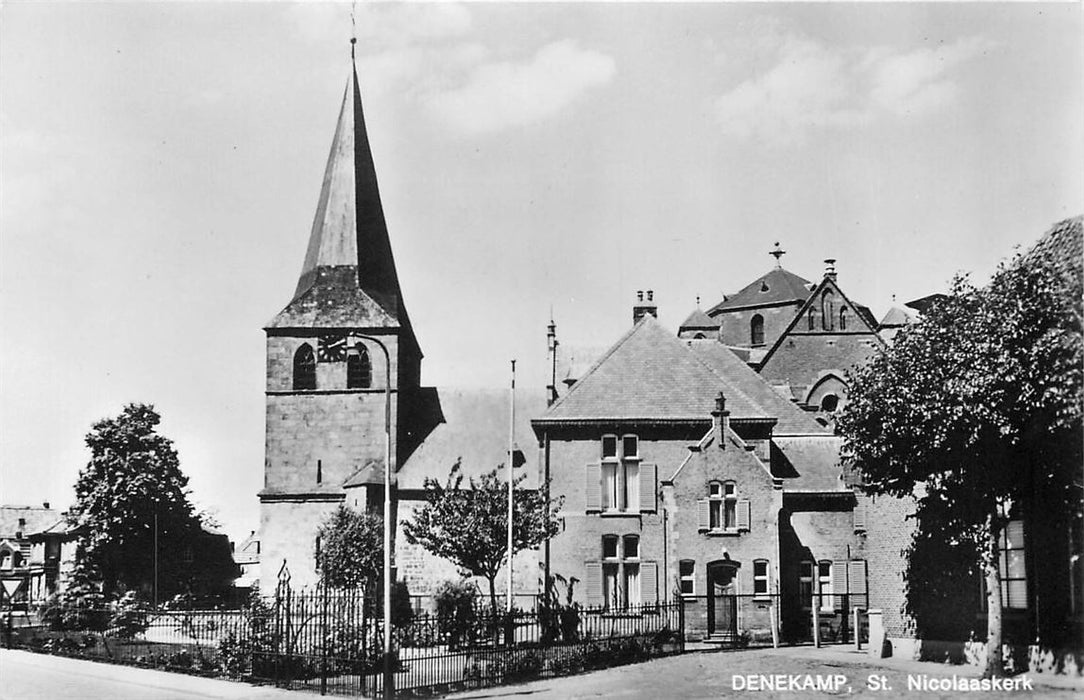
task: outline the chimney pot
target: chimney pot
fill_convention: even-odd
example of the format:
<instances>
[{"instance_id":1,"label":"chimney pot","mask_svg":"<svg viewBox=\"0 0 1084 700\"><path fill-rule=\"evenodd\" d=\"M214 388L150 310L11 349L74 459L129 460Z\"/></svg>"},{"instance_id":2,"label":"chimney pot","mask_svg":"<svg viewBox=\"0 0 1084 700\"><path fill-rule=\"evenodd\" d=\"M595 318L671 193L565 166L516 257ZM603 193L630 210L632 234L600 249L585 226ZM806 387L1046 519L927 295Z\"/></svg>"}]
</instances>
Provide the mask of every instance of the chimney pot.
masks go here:
<instances>
[{"instance_id":1,"label":"chimney pot","mask_svg":"<svg viewBox=\"0 0 1084 700\"><path fill-rule=\"evenodd\" d=\"M716 441L720 449L725 449L725 442L726 434L729 424L729 417L730 413L726 408L726 402L724 393L720 391L715 401L716 406L712 413L715 436Z\"/></svg>"},{"instance_id":2,"label":"chimney pot","mask_svg":"<svg viewBox=\"0 0 1084 700\"><path fill-rule=\"evenodd\" d=\"M837 259L831 258L824 260L826 267L825 272L825 276L835 280L837 275L835 263Z\"/></svg>"},{"instance_id":3,"label":"chimney pot","mask_svg":"<svg viewBox=\"0 0 1084 700\"><path fill-rule=\"evenodd\" d=\"M653 290L647 290L647 301L653 301Z\"/></svg>"},{"instance_id":4,"label":"chimney pot","mask_svg":"<svg viewBox=\"0 0 1084 700\"><path fill-rule=\"evenodd\" d=\"M49 501L45 501L43 502L43 506L45 509L49 509L50 507L50 503Z\"/></svg>"},{"instance_id":5,"label":"chimney pot","mask_svg":"<svg viewBox=\"0 0 1084 700\"><path fill-rule=\"evenodd\" d=\"M638 290L637 293L637 301L641 301L641 303L644 299L644 295L642 290Z\"/></svg>"}]
</instances>

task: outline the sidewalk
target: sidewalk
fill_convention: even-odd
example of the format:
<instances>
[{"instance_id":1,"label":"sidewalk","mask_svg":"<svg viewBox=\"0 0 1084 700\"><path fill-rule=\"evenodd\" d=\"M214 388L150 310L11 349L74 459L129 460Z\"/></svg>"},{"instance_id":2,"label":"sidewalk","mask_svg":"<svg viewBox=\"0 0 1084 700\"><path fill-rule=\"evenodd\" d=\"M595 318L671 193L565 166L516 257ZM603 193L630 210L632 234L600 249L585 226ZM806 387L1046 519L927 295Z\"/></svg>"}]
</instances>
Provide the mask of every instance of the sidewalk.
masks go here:
<instances>
[{"instance_id":1,"label":"sidewalk","mask_svg":"<svg viewBox=\"0 0 1084 700\"><path fill-rule=\"evenodd\" d=\"M190 698L232 700L303 700L312 694L244 683L75 659L16 650L0 650L0 700L170 700Z\"/></svg>"}]
</instances>

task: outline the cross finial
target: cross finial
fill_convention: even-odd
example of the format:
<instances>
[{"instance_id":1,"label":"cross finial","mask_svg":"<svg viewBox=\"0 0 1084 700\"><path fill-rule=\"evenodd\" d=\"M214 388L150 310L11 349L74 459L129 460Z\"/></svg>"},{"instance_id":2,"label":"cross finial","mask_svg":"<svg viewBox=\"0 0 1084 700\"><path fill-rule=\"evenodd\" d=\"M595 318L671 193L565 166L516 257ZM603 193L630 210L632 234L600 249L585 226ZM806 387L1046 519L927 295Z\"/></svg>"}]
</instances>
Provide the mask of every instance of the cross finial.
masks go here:
<instances>
[{"instance_id":1,"label":"cross finial","mask_svg":"<svg viewBox=\"0 0 1084 700\"><path fill-rule=\"evenodd\" d=\"M699 310L700 304L700 297L698 294L696 297L696 306Z\"/></svg>"},{"instance_id":2,"label":"cross finial","mask_svg":"<svg viewBox=\"0 0 1084 700\"><path fill-rule=\"evenodd\" d=\"M351 57L352 63L355 59L355 46L357 42L356 33L356 22L355 18L356 8L356 0L351 5L351 11L350 15L351 21L351 37L350 41L351 47Z\"/></svg>"},{"instance_id":3,"label":"cross finial","mask_svg":"<svg viewBox=\"0 0 1084 700\"><path fill-rule=\"evenodd\" d=\"M775 247L769 254L775 258L777 267L781 267L781 263L780 258L784 255L786 251L782 250L779 241L775 242Z\"/></svg>"}]
</instances>

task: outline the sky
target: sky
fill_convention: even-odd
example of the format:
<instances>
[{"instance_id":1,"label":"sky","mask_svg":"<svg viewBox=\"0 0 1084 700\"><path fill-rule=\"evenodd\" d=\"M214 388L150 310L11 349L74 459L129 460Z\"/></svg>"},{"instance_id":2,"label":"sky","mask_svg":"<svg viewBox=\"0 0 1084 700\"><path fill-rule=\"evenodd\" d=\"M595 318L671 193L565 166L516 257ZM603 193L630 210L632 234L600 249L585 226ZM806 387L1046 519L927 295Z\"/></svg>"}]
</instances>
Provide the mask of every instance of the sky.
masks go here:
<instances>
[{"instance_id":1,"label":"sky","mask_svg":"<svg viewBox=\"0 0 1084 700\"><path fill-rule=\"evenodd\" d=\"M629 327L636 290L654 289L661 322L673 330L700 302L705 309L772 268L775 241L787 251L783 267L814 281L823 274L825 258L835 258L843 291L881 316L894 304L942 290L957 271L984 279L1019 246L1028 246L1055 222L1084 212L1084 36L1081 3L975 3L915 4L359 3L355 12L359 81L386 215L406 304L424 352L423 383L439 386L507 386L510 359L517 359L517 387L546 385L546 325L552 315L564 346L608 346ZM68 505L88 453L82 440L94 421L118 414L129 401L153 403L163 416L160 432L174 440L195 501L237 539L256 527L263 469L265 338L262 328L289 300L300 272L332 134L350 68L351 4L227 3L50 4L6 1L0 12L0 503Z\"/></svg>"}]
</instances>

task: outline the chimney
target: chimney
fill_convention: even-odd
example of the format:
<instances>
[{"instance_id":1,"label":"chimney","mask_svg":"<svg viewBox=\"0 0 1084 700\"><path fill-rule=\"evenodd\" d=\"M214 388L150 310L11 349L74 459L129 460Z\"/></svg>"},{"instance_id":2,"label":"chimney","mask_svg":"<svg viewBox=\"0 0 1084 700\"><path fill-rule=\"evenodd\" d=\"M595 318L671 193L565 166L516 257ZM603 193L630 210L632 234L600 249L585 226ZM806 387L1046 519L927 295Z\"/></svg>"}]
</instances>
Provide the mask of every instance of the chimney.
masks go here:
<instances>
[{"instance_id":1,"label":"chimney","mask_svg":"<svg viewBox=\"0 0 1084 700\"><path fill-rule=\"evenodd\" d=\"M653 290L646 290L646 300L644 291L637 291L637 298L636 303L633 308L633 319L634 325L640 322L643 317L648 314L656 318L658 317L657 312L657 307L653 299Z\"/></svg>"},{"instance_id":2,"label":"chimney","mask_svg":"<svg viewBox=\"0 0 1084 700\"><path fill-rule=\"evenodd\" d=\"M721 390L715 400L716 407L711 413L713 420L713 428L716 440L720 449L725 449L725 444L726 432L729 426L729 417L730 413L726 408L726 402L724 393Z\"/></svg>"},{"instance_id":3,"label":"chimney","mask_svg":"<svg viewBox=\"0 0 1084 700\"><path fill-rule=\"evenodd\" d=\"M830 258L824 260L825 264L825 277L829 278L835 281L837 276L836 267L835 268L836 259Z\"/></svg>"}]
</instances>

